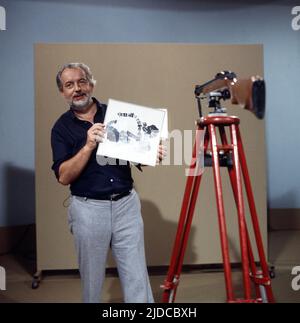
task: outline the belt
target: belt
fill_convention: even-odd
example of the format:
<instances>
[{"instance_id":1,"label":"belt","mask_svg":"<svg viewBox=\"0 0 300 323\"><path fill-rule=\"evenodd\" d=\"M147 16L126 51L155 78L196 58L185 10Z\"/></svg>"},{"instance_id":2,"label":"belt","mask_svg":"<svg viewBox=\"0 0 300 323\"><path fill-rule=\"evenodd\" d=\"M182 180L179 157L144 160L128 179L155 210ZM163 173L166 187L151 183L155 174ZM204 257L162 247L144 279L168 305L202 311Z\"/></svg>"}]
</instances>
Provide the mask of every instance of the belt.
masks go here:
<instances>
[{"instance_id":1,"label":"belt","mask_svg":"<svg viewBox=\"0 0 300 323\"><path fill-rule=\"evenodd\" d=\"M108 196L107 200L117 201L118 200L129 195L131 192L131 190L128 190L130 191L126 191L121 193L115 194L111 194L113 195ZM105 197L104 199L106 199Z\"/></svg>"},{"instance_id":2,"label":"belt","mask_svg":"<svg viewBox=\"0 0 300 323\"><path fill-rule=\"evenodd\" d=\"M113 194L104 196L90 197L81 197L85 200L91 199L98 200L106 200L117 201L122 198L129 195L130 194L132 190L128 190L130 191L127 191L120 193Z\"/></svg>"}]
</instances>

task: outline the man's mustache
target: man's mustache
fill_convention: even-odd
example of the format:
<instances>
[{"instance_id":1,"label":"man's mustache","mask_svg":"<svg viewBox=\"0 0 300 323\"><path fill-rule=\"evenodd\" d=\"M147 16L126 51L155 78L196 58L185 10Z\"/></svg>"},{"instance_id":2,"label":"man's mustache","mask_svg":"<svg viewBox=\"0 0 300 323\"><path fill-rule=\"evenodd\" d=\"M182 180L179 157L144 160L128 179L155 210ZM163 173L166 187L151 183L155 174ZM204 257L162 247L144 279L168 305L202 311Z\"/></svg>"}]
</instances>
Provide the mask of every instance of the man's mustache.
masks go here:
<instances>
[{"instance_id":1,"label":"man's mustache","mask_svg":"<svg viewBox=\"0 0 300 323\"><path fill-rule=\"evenodd\" d=\"M86 96L86 94L84 93L78 93L74 95L73 98L79 97L82 96Z\"/></svg>"}]
</instances>

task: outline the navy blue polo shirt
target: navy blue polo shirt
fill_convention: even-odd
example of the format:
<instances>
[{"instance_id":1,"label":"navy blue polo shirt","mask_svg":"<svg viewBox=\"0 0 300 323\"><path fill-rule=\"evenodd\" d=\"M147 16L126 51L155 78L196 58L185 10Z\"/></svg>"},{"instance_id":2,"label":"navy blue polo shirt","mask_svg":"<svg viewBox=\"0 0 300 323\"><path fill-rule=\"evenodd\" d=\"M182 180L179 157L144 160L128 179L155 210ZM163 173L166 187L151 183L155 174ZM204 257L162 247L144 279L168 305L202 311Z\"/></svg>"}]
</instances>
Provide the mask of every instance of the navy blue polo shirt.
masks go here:
<instances>
[{"instance_id":1,"label":"navy blue polo shirt","mask_svg":"<svg viewBox=\"0 0 300 323\"><path fill-rule=\"evenodd\" d=\"M109 195L124 192L132 189L133 181L131 174L131 169L129 163L126 165L99 165L96 160L96 154L97 148L95 148L92 153L88 162L82 172L76 180L72 182L70 186L71 194L84 197L93 198L100 198ZM51 141L53 156L53 162L52 169L58 179L60 165L65 161L73 157L86 143L88 129L92 126L92 123L78 119L71 109L66 112L57 120L52 129L51 136ZM94 97L93 100L97 106L97 111L94 118L94 123L103 123L107 106L98 102Z\"/></svg>"}]
</instances>

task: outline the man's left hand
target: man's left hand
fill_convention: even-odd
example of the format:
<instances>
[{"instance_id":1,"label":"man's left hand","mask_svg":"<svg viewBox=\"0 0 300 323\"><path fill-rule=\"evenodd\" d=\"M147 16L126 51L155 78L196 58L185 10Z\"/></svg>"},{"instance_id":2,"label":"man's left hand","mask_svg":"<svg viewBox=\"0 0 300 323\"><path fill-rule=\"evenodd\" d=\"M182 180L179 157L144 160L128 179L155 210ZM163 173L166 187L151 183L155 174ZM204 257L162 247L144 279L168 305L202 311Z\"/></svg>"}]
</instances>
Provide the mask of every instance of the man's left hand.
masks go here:
<instances>
[{"instance_id":1,"label":"man's left hand","mask_svg":"<svg viewBox=\"0 0 300 323\"><path fill-rule=\"evenodd\" d=\"M158 148L157 156L156 161L157 164L161 162L162 162L162 160L166 157L167 151L166 145L165 147L163 144L160 144Z\"/></svg>"}]
</instances>

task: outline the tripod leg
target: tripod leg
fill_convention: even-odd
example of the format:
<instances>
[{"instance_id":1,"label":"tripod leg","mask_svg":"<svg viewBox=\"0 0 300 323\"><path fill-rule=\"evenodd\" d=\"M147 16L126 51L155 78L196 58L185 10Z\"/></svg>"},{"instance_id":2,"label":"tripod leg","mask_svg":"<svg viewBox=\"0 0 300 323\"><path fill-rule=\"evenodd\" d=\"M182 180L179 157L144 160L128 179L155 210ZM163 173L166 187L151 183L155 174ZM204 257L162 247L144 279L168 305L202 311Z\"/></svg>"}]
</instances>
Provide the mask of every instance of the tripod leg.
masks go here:
<instances>
[{"instance_id":1,"label":"tripod leg","mask_svg":"<svg viewBox=\"0 0 300 323\"><path fill-rule=\"evenodd\" d=\"M262 239L259 226L258 218L255 205L249 174L244 151L240 133L238 126L237 128L237 139L239 154L243 176L244 178L245 186L248 199L249 207L256 240L257 247L259 255L263 276L267 297L269 302L275 302L271 286L269 273L268 266L266 260Z\"/></svg>"},{"instance_id":2,"label":"tripod leg","mask_svg":"<svg viewBox=\"0 0 300 323\"><path fill-rule=\"evenodd\" d=\"M193 158L191 163L189 175L187 179L183 201L174 245L170 264L167 276L163 286L164 290L163 295L162 302L166 302L170 303L174 301L181 271L189 234L199 189L202 176L199 172L198 167L200 167L197 162L199 150L199 138L200 132L196 131L196 138L193 149ZM207 149L209 138L206 132L204 143L204 152Z\"/></svg>"},{"instance_id":3,"label":"tripod leg","mask_svg":"<svg viewBox=\"0 0 300 323\"><path fill-rule=\"evenodd\" d=\"M247 242L248 248L248 254L251 271L252 277L255 277L256 273L257 275L257 270L253 253L249 236L248 230L246 225ZM229 175L234 196L236 205L237 209L238 207L238 199L237 195L236 182L235 175L232 168L228 168ZM261 293L261 291L258 285L256 283L255 286L256 298L257 300L262 298Z\"/></svg>"},{"instance_id":4,"label":"tripod leg","mask_svg":"<svg viewBox=\"0 0 300 323\"><path fill-rule=\"evenodd\" d=\"M257 270L253 253L249 236L249 232L247 228L247 223L246 225L247 240L248 248L248 253L250 265L252 276L253 278L257 274ZM233 167L229 166L227 166L227 168L230 180L237 209L238 209L238 195L237 190L235 173ZM224 126L220 126L219 129L221 139L223 146L228 146L228 143ZM261 296L261 291L258 285L256 284L255 283L256 299L260 299L264 297Z\"/></svg>"},{"instance_id":5,"label":"tripod leg","mask_svg":"<svg viewBox=\"0 0 300 323\"><path fill-rule=\"evenodd\" d=\"M233 302L234 300L233 288L232 281L231 272L231 268L229 256L229 249L227 235L226 225L225 218L225 214L223 200L222 186L220 173L219 160L216 136L215 127L212 123L209 126L209 132L211 140L211 146L213 163L214 183L215 183L216 197L219 224L221 244L222 254L223 259L225 280L227 296L227 302Z\"/></svg>"},{"instance_id":6,"label":"tripod leg","mask_svg":"<svg viewBox=\"0 0 300 323\"><path fill-rule=\"evenodd\" d=\"M238 210L238 219L240 239L241 256L243 271L243 276L245 297L246 301L251 299L251 286L249 274L250 272L249 265L248 252L247 233L245 217L245 213L243 197L242 188L242 184L240 168L237 139L236 127L235 123L230 126L231 139L232 137L233 152L234 170L236 182L236 187Z\"/></svg>"},{"instance_id":7,"label":"tripod leg","mask_svg":"<svg viewBox=\"0 0 300 323\"><path fill-rule=\"evenodd\" d=\"M251 239L250 241L248 230L246 224L247 243L248 247L248 253L250 265L252 276L253 278L257 274L257 270L253 253L251 245ZM229 175L234 196L236 205L238 209L238 199L237 195L236 182L235 175L232 168L228 168ZM256 284L255 283L256 298L258 299L262 298L261 293L261 291L258 285Z\"/></svg>"}]
</instances>

